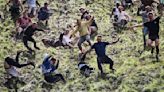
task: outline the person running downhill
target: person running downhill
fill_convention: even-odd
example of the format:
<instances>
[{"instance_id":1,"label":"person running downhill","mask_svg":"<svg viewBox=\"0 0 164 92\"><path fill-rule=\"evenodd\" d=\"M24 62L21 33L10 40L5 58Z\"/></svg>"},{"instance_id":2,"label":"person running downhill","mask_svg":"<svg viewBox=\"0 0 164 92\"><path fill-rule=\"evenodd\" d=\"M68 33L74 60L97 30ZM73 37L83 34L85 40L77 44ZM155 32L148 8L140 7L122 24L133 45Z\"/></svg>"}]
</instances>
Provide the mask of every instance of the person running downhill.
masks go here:
<instances>
[{"instance_id":1,"label":"person running downhill","mask_svg":"<svg viewBox=\"0 0 164 92\"><path fill-rule=\"evenodd\" d=\"M143 24L130 27L131 28L143 26L147 27L149 31L148 36L149 34L149 39L147 41L147 46L150 46L152 48L151 52L153 55L154 49L155 47L156 49L156 58L158 62L159 60L159 36L160 24L159 26L160 20L160 16L155 18L154 13L153 12L149 12L148 15L149 21ZM153 42L155 42L155 46L154 47Z\"/></svg>"},{"instance_id":2,"label":"person running downhill","mask_svg":"<svg viewBox=\"0 0 164 92\"><path fill-rule=\"evenodd\" d=\"M16 26L16 20L20 17L21 13L22 10L23 12L23 7L20 1L21 0L9 0L6 5L5 7L7 7L8 4L10 7L9 11L11 12L11 18L14 22ZM20 10L21 7L21 12Z\"/></svg>"},{"instance_id":3,"label":"person running downhill","mask_svg":"<svg viewBox=\"0 0 164 92\"><path fill-rule=\"evenodd\" d=\"M73 33L72 33L71 37L77 32L79 32L80 38L78 44L78 46L81 52L83 52L81 44L85 41L87 41L91 47L90 37L88 28L92 23L94 19L93 15L88 21L77 20L77 27Z\"/></svg>"},{"instance_id":4,"label":"person running downhill","mask_svg":"<svg viewBox=\"0 0 164 92\"><path fill-rule=\"evenodd\" d=\"M101 64L110 64L110 68L113 72L114 71L113 67L114 63L113 60L110 59L106 54L106 47L107 45L111 45L118 42L119 40L119 39L116 41L111 43L107 42L102 42L102 36L98 36L97 39L97 43L94 43L90 49L83 54L85 55L91 51L93 49L95 49L97 56L97 61L98 67L101 72L101 74L104 74Z\"/></svg>"},{"instance_id":5,"label":"person running downhill","mask_svg":"<svg viewBox=\"0 0 164 92\"><path fill-rule=\"evenodd\" d=\"M31 25L24 31L23 36L23 42L25 46L30 52L35 51L31 49L28 45L28 41L30 41L34 43L34 47L39 50L40 50L40 48L36 46L36 42L33 38L32 36L33 36L36 31L41 31L46 32L44 30L40 29L39 30L36 23L34 23Z\"/></svg>"},{"instance_id":6,"label":"person running downhill","mask_svg":"<svg viewBox=\"0 0 164 92\"><path fill-rule=\"evenodd\" d=\"M151 7L150 6L146 6L144 11L140 12L141 17L142 15L142 19L143 23L145 23L149 21L148 14L151 10L152 11ZM144 45L144 49L145 51L146 43L146 36L148 33L148 29L145 25L142 30L143 32L143 37Z\"/></svg>"}]
</instances>

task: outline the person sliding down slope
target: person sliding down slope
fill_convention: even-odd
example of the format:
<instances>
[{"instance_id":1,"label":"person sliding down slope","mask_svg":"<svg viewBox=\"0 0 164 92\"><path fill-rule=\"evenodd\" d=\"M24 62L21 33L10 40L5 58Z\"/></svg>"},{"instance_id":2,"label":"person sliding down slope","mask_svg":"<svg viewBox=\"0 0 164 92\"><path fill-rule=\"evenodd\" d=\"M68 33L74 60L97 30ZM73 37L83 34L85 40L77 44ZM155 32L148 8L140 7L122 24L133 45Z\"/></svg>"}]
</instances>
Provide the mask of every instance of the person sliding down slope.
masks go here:
<instances>
[{"instance_id":1,"label":"person sliding down slope","mask_svg":"<svg viewBox=\"0 0 164 92\"><path fill-rule=\"evenodd\" d=\"M19 61L19 57L22 52L23 51L18 51L16 57L16 59L15 59L8 57L5 58L4 67L7 73L13 77L19 77L19 72L15 69L17 68L21 68L26 66L31 65L35 68L35 64L32 62L30 62L26 64L20 64Z\"/></svg>"},{"instance_id":2,"label":"person sliding down slope","mask_svg":"<svg viewBox=\"0 0 164 92\"><path fill-rule=\"evenodd\" d=\"M44 60L42 64L42 72L44 76L44 78L47 82L51 83L55 83L61 80L61 82L62 80L65 84L66 82L63 76L61 75L63 74L56 74L55 72L58 68L59 64L59 60L57 60L51 56L47 54L45 54Z\"/></svg>"}]
</instances>

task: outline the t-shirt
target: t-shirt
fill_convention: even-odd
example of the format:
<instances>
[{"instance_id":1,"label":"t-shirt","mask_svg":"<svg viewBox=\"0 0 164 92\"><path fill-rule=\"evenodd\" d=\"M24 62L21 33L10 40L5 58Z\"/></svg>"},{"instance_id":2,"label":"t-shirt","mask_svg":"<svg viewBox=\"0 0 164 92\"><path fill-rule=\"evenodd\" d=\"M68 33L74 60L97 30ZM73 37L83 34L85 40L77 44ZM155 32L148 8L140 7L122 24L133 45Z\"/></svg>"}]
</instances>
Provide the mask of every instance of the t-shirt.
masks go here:
<instances>
[{"instance_id":1,"label":"t-shirt","mask_svg":"<svg viewBox=\"0 0 164 92\"><path fill-rule=\"evenodd\" d=\"M27 0L27 2L28 6L32 7L36 7L36 0Z\"/></svg>"},{"instance_id":2,"label":"t-shirt","mask_svg":"<svg viewBox=\"0 0 164 92\"><path fill-rule=\"evenodd\" d=\"M24 32L25 35L30 37L31 36L33 35L35 31L44 31L44 30L36 28L33 28L32 25L28 27Z\"/></svg>"},{"instance_id":3,"label":"t-shirt","mask_svg":"<svg viewBox=\"0 0 164 92\"><path fill-rule=\"evenodd\" d=\"M68 45L68 43L69 43L73 40L71 40L69 35L64 35L62 41L62 42L64 45Z\"/></svg>"},{"instance_id":4,"label":"t-shirt","mask_svg":"<svg viewBox=\"0 0 164 92\"><path fill-rule=\"evenodd\" d=\"M142 19L143 23L144 23L148 22L148 18L147 14L149 14L145 11L142 11L141 14L142 15Z\"/></svg>"},{"instance_id":5,"label":"t-shirt","mask_svg":"<svg viewBox=\"0 0 164 92\"><path fill-rule=\"evenodd\" d=\"M50 58L52 57L48 56L46 57L45 57L43 62L42 65L42 73L44 74L53 72L57 69L56 68L53 64L50 63Z\"/></svg>"},{"instance_id":6,"label":"t-shirt","mask_svg":"<svg viewBox=\"0 0 164 92\"><path fill-rule=\"evenodd\" d=\"M144 27L145 25L148 29L149 31L149 37L151 37L158 36L159 32L159 23L160 17L158 17L152 21L145 23L144 22Z\"/></svg>"},{"instance_id":7,"label":"t-shirt","mask_svg":"<svg viewBox=\"0 0 164 92\"><path fill-rule=\"evenodd\" d=\"M126 16L128 16L128 14L124 11L120 12L119 11L118 18L118 22L121 22L121 20L127 20Z\"/></svg>"},{"instance_id":8,"label":"t-shirt","mask_svg":"<svg viewBox=\"0 0 164 92\"><path fill-rule=\"evenodd\" d=\"M79 32L80 37L81 36L85 36L89 34L88 26L89 27L90 26L90 22L88 21L82 21L81 24L81 26L76 29L73 33L73 35L77 32Z\"/></svg>"},{"instance_id":9,"label":"t-shirt","mask_svg":"<svg viewBox=\"0 0 164 92\"><path fill-rule=\"evenodd\" d=\"M113 14L118 16L119 14L119 10L116 6L114 9L113 7Z\"/></svg>"},{"instance_id":10,"label":"t-shirt","mask_svg":"<svg viewBox=\"0 0 164 92\"><path fill-rule=\"evenodd\" d=\"M106 45L110 45L109 44L108 42L98 42L94 44L91 48L91 49L95 49L96 53L98 57L102 57L105 56L106 52L105 48L106 50Z\"/></svg>"},{"instance_id":11,"label":"t-shirt","mask_svg":"<svg viewBox=\"0 0 164 92\"><path fill-rule=\"evenodd\" d=\"M20 27L25 28L29 25L30 22L31 24L31 19L30 18L26 18L22 17L18 19L19 24L20 22Z\"/></svg>"}]
</instances>

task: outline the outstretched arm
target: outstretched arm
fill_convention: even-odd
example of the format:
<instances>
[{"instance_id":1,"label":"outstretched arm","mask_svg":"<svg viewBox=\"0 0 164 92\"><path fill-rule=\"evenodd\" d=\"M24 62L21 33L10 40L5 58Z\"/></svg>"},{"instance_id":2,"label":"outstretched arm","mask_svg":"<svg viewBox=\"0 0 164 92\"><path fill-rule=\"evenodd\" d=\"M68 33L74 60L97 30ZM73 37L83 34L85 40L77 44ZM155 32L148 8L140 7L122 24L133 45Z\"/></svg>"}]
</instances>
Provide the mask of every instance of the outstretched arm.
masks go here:
<instances>
[{"instance_id":1,"label":"outstretched arm","mask_svg":"<svg viewBox=\"0 0 164 92\"><path fill-rule=\"evenodd\" d=\"M24 4L28 1L26 0L25 0L21 3Z\"/></svg>"},{"instance_id":2,"label":"outstretched arm","mask_svg":"<svg viewBox=\"0 0 164 92\"><path fill-rule=\"evenodd\" d=\"M40 5L38 1L36 1L36 3L40 8Z\"/></svg>"},{"instance_id":3,"label":"outstretched arm","mask_svg":"<svg viewBox=\"0 0 164 92\"><path fill-rule=\"evenodd\" d=\"M44 32L44 30L42 29L36 28L35 30Z\"/></svg>"},{"instance_id":4,"label":"outstretched arm","mask_svg":"<svg viewBox=\"0 0 164 92\"><path fill-rule=\"evenodd\" d=\"M115 41L107 44L110 45L111 45L116 43L121 39L119 38Z\"/></svg>"},{"instance_id":5,"label":"outstretched arm","mask_svg":"<svg viewBox=\"0 0 164 92\"><path fill-rule=\"evenodd\" d=\"M139 24L137 25L135 25L127 28L132 29L136 27L141 27L145 24Z\"/></svg>"},{"instance_id":6,"label":"outstretched arm","mask_svg":"<svg viewBox=\"0 0 164 92\"><path fill-rule=\"evenodd\" d=\"M90 26L94 20L94 17L92 15L91 17L87 22L88 25Z\"/></svg>"},{"instance_id":7,"label":"outstretched arm","mask_svg":"<svg viewBox=\"0 0 164 92\"><path fill-rule=\"evenodd\" d=\"M18 64L19 62L19 57L22 52L23 51L18 51L15 59Z\"/></svg>"},{"instance_id":8,"label":"outstretched arm","mask_svg":"<svg viewBox=\"0 0 164 92\"><path fill-rule=\"evenodd\" d=\"M59 60L57 60L57 63L55 67L57 70L59 65Z\"/></svg>"}]
</instances>

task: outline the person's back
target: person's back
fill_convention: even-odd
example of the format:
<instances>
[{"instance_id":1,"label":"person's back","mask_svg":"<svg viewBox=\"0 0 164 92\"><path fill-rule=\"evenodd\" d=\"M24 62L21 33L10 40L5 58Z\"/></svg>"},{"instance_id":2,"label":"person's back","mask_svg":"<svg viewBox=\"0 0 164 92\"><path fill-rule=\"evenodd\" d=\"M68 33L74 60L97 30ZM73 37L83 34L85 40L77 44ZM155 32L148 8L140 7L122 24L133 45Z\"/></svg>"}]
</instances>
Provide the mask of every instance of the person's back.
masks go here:
<instances>
[{"instance_id":1,"label":"person's back","mask_svg":"<svg viewBox=\"0 0 164 92\"><path fill-rule=\"evenodd\" d=\"M31 23L31 19L27 17L20 17L18 20L18 22L20 26L20 27L25 28Z\"/></svg>"}]
</instances>

